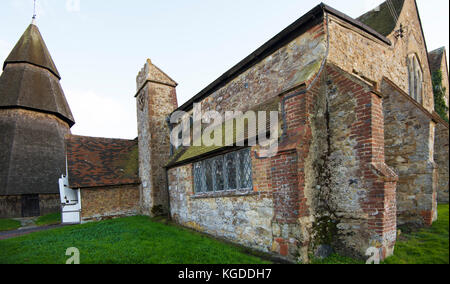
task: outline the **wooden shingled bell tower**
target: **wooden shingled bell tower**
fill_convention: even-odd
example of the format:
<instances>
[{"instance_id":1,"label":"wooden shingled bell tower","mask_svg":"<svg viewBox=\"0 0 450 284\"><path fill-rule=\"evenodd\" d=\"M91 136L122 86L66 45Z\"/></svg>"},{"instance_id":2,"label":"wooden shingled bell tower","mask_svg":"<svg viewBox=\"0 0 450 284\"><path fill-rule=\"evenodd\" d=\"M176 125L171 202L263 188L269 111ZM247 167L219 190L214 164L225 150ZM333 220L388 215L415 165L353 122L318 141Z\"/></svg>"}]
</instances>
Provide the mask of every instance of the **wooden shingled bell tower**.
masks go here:
<instances>
[{"instance_id":1,"label":"wooden shingled bell tower","mask_svg":"<svg viewBox=\"0 0 450 284\"><path fill-rule=\"evenodd\" d=\"M75 122L60 83L61 78L37 26L33 16L33 21L26 30L4 63L3 72L0 77L0 218L23 217L37 216L60 211L58 180L66 171L64 139Z\"/></svg>"}]
</instances>

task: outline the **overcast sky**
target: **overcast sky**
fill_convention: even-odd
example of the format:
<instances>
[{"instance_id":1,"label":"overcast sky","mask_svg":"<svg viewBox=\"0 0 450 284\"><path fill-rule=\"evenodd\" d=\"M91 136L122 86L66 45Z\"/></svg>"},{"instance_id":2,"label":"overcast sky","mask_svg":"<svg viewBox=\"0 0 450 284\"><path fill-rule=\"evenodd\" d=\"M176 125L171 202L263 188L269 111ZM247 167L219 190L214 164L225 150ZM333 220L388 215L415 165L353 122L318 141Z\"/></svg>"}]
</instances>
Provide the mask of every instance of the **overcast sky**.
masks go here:
<instances>
[{"instance_id":1,"label":"overcast sky","mask_svg":"<svg viewBox=\"0 0 450 284\"><path fill-rule=\"evenodd\" d=\"M178 82L177 92L180 106L229 69L283 29L321 2L308 0L170 0L38 0L38 25L62 77L61 82L77 124L71 129L74 134L92 136L125 138L134 139L137 135L135 100L136 87L135 78L147 58ZM33 11L33 0L0 0L0 61L3 62L29 24ZM445 45L448 51L449 39L449 0L417 0L429 51ZM377 0L330 0L324 2L349 16L356 17L382 3Z\"/></svg>"}]
</instances>

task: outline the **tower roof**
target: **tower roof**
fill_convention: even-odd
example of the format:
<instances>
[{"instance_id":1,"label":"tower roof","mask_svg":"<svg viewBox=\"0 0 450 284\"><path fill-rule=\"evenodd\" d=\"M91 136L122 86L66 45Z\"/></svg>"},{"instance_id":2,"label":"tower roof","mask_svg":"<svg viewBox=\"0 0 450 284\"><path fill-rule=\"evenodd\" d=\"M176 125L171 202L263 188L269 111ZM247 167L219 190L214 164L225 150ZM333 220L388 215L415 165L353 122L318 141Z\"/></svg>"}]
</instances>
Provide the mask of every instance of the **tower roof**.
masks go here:
<instances>
[{"instance_id":1,"label":"tower roof","mask_svg":"<svg viewBox=\"0 0 450 284\"><path fill-rule=\"evenodd\" d=\"M47 69L57 77L61 79L60 75L53 61L45 43L43 39L37 26L33 23L28 26L28 27L7 58L3 66L3 70L5 70L6 66L11 63L27 63L31 64Z\"/></svg>"},{"instance_id":2,"label":"tower roof","mask_svg":"<svg viewBox=\"0 0 450 284\"><path fill-rule=\"evenodd\" d=\"M27 29L22 36L4 63L3 68L4 71L0 77L0 108L23 108L38 111L55 115L69 124L69 126L73 126L75 122L60 83L60 76L37 26L33 22Z\"/></svg>"}]
</instances>

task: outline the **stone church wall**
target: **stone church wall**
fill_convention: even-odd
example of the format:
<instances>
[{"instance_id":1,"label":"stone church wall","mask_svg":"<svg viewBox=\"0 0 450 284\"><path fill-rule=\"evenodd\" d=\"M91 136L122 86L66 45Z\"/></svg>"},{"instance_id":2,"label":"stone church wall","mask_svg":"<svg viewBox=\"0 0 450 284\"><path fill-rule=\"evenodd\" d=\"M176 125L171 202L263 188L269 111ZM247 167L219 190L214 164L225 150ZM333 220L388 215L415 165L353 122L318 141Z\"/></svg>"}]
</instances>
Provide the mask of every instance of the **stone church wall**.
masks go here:
<instances>
[{"instance_id":1,"label":"stone church wall","mask_svg":"<svg viewBox=\"0 0 450 284\"><path fill-rule=\"evenodd\" d=\"M41 216L44 216L48 214L56 213L60 213L61 211L61 202L60 195L58 194L42 194L40 195L39 196L39 200L40 212Z\"/></svg>"},{"instance_id":2,"label":"stone church wall","mask_svg":"<svg viewBox=\"0 0 450 284\"><path fill-rule=\"evenodd\" d=\"M438 123L436 126L435 154L435 161L438 166L438 185L437 194L438 202L444 204L449 204L449 128L441 123Z\"/></svg>"},{"instance_id":3,"label":"stone church wall","mask_svg":"<svg viewBox=\"0 0 450 284\"><path fill-rule=\"evenodd\" d=\"M312 236L316 243L331 246L341 254L363 259L366 251L370 247L378 248L382 259L393 254L396 237L396 199L395 195L397 176L385 163L384 136L384 119L382 109L382 100L372 87L354 76L329 63L319 85L312 89L316 97L324 97L317 103L319 107L312 137L319 135L327 135L313 143L312 148L320 154L315 163L316 183L313 189L315 222L313 227L316 234ZM321 150L319 145L324 145Z\"/></svg>"},{"instance_id":4,"label":"stone church wall","mask_svg":"<svg viewBox=\"0 0 450 284\"><path fill-rule=\"evenodd\" d=\"M0 196L0 218L19 218L23 217L22 208L22 196ZM57 213L61 213L61 204L59 194L39 194L39 205L40 217L48 214Z\"/></svg>"},{"instance_id":5,"label":"stone church wall","mask_svg":"<svg viewBox=\"0 0 450 284\"><path fill-rule=\"evenodd\" d=\"M277 157L270 159L258 159L252 150L254 192L244 196L198 198L194 195L192 180L192 165L183 166L169 170L169 189L171 201L171 215L180 224L217 236L223 237L247 246L269 252L275 252L283 256L308 258L307 249L309 244L307 228L310 227L309 213L303 188L306 179L303 166L299 174L299 164L303 165L308 158L307 143L298 155L295 146L282 150ZM320 22L246 71L213 93L201 102L203 111L215 110L222 114L226 111L246 111L277 96L286 97L293 94L302 84L310 83L319 71L326 55L326 40L323 22ZM286 129L294 134L305 118L306 107L301 105L306 97L287 99L285 112L287 118L292 119ZM307 131L302 134L306 139L311 132Z\"/></svg>"},{"instance_id":6,"label":"stone church wall","mask_svg":"<svg viewBox=\"0 0 450 284\"><path fill-rule=\"evenodd\" d=\"M329 15L329 27L330 47L328 61L334 64L343 70L360 78L370 84L384 95L380 87L385 77L404 93L409 94L409 88L407 58L414 53L420 62L423 74L423 99L416 104L410 104L411 108L415 109L422 106L430 116L434 110L434 101L431 77L428 60L428 56L415 1L411 0L406 0L395 30L400 30L400 25L404 26L402 36L397 36L393 33L387 36L393 45L387 44L362 31L357 29L334 16ZM431 223L435 218L435 195L437 180L437 173L433 158L434 126L429 120L422 120L423 124L418 127L417 122L412 123L422 131L419 136L410 139L416 141L418 146L426 157L414 158L421 161L416 165L413 159L405 163L403 161L397 162L388 157L388 164L392 166L403 163L401 172L399 172L401 178L399 191L406 194L399 194L399 216L406 214L411 210L417 212L407 217L398 219L400 223L404 223L408 218L410 222L421 224L426 219L426 223ZM409 125L398 127L405 130L395 130L387 122L386 136L394 137L397 132L408 131L403 133L405 139L414 132ZM387 156L396 155L390 150L392 139L386 141L387 147ZM418 174L415 178L408 180L408 176ZM385 111L389 112L396 107L392 106ZM401 151L414 151L407 147ZM400 107L404 111L415 111ZM386 119L391 119L388 115Z\"/></svg>"},{"instance_id":7,"label":"stone church wall","mask_svg":"<svg viewBox=\"0 0 450 284\"><path fill-rule=\"evenodd\" d=\"M272 251L272 221L274 213L273 199L267 184L263 182L264 176L255 176L254 186L257 191L249 193L243 196L239 196L195 197L194 192L192 170L192 164L180 167L169 170L169 188L171 200L171 214L174 221L180 224L198 231L225 238L231 241L245 245L249 247L268 252ZM256 165L260 162L252 158L253 167L254 171L263 171L268 173L270 165L266 164Z\"/></svg>"},{"instance_id":8,"label":"stone church wall","mask_svg":"<svg viewBox=\"0 0 450 284\"><path fill-rule=\"evenodd\" d=\"M83 222L90 221L97 221L110 218L138 215L139 211L140 190L138 185L127 185L125 186L120 186L86 189L81 189L82 219Z\"/></svg>"},{"instance_id":9,"label":"stone church wall","mask_svg":"<svg viewBox=\"0 0 450 284\"><path fill-rule=\"evenodd\" d=\"M18 218L22 217L22 205L21 196L0 196L0 218Z\"/></svg>"},{"instance_id":10,"label":"stone church wall","mask_svg":"<svg viewBox=\"0 0 450 284\"><path fill-rule=\"evenodd\" d=\"M304 261L320 246L327 245L344 254L363 258L368 247L378 247L382 258L392 255L396 238L396 201L395 192L397 176L385 163L384 150L384 121L382 107L382 100L372 86L334 65L325 65L326 47L325 26L320 24L265 59L202 101L203 111L210 110L246 110L276 95L280 96L283 121L283 133L278 154L273 158L259 159L252 148L254 192L242 197L232 196L200 197L194 194L192 164L169 169L169 184L171 215L180 224L254 248L275 253L293 259Z\"/></svg>"},{"instance_id":11,"label":"stone church wall","mask_svg":"<svg viewBox=\"0 0 450 284\"><path fill-rule=\"evenodd\" d=\"M398 30L402 24L405 32L402 38L396 38L393 33L387 37L392 42L392 46L387 45L363 32L357 30L336 17L330 16L330 22L329 26L330 34L330 44L329 61L333 63L349 73L356 73L374 82L381 83L383 77L387 77L405 92L409 93L407 59L408 55L412 54L416 54L422 66L424 85L424 92L423 105L430 113L434 111L434 100L432 86L431 75L428 62L428 56L415 4L413 0L406 0L397 25L396 30Z\"/></svg>"},{"instance_id":12,"label":"stone church wall","mask_svg":"<svg viewBox=\"0 0 450 284\"><path fill-rule=\"evenodd\" d=\"M385 81L382 85L382 92L384 96L385 131L386 155L387 164L393 168L400 177L397 187L398 225L412 223L418 225L431 225L436 216L437 165L434 161L434 139L435 124L432 120L432 116L425 110L421 110L417 103L406 94Z\"/></svg>"}]
</instances>

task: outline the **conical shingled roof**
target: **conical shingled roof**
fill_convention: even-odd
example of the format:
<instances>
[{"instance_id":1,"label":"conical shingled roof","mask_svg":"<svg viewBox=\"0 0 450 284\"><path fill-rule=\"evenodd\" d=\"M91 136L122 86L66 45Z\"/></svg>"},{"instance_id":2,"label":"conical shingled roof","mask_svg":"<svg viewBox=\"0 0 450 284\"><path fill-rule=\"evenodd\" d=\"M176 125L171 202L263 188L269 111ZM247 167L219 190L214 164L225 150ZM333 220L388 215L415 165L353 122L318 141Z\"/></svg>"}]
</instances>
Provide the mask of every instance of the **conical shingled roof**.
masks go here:
<instances>
[{"instance_id":1,"label":"conical shingled roof","mask_svg":"<svg viewBox=\"0 0 450 284\"><path fill-rule=\"evenodd\" d=\"M9 108L18 107L40 111L56 115L65 121L71 126L75 125L74 119L59 81L60 76L42 37L37 26L32 23L22 36L4 63L3 72L0 78L0 108Z\"/></svg>"},{"instance_id":2,"label":"conical shingled roof","mask_svg":"<svg viewBox=\"0 0 450 284\"><path fill-rule=\"evenodd\" d=\"M30 24L29 26L15 46L10 54L4 63L3 68L4 71L8 63L29 63L47 69L60 79L60 75L53 61L46 45L42 37L38 28L35 24Z\"/></svg>"}]
</instances>

